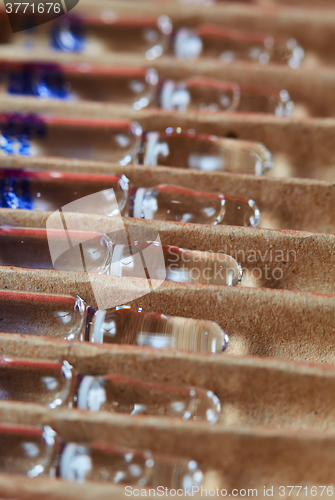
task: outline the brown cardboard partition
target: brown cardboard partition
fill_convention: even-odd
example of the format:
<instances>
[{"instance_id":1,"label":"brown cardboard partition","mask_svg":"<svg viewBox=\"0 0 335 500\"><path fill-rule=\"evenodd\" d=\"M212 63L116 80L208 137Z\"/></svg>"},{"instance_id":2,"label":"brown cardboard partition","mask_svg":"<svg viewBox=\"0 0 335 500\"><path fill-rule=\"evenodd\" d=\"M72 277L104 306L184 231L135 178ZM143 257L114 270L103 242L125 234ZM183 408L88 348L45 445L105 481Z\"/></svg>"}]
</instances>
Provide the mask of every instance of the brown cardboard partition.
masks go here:
<instances>
[{"instance_id":1,"label":"brown cardboard partition","mask_svg":"<svg viewBox=\"0 0 335 500\"><path fill-rule=\"evenodd\" d=\"M320 295L309 293L239 287L218 287L199 285L189 285L166 282L151 293L131 302L133 306L140 307L144 310L166 314L215 321L228 333L230 340L226 353L234 355L251 355L276 357L292 360L323 362L334 363L334 347L331 339L334 334L334 295ZM99 289L100 300L116 295L125 303L129 302L129 292L143 293L143 285L140 278L122 278L66 272L18 269L2 267L0 277L0 288L49 293L55 292L78 295L92 306L96 306L95 298L92 288L92 282L95 290ZM58 332L51 332L52 336L58 336Z\"/></svg>"},{"instance_id":2,"label":"brown cardboard partition","mask_svg":"<svg viewBox=\"0 0 335 500\"><path fill-rule=\"evenodd\" d=\"M291 290L324 294L331 294L335 293L334 284L334 236L319 234L288 231L272 231L253 228L246 228L226 226L210 226L124 218L124 222L127 228L131 228L132 238L136 241L137 232L139 239L147 227L157 231L163 245L170 245L191 250L198 250L231 255L241 264L245 274L241 285L249 287L263 287L279 290ZM51 213L34 211L3 209L0 212L1 224L28 227L46 227L46 223ZM72 229L89 231L93 229L102 233L110 232L110 218L105 216L67 213L66 220ZM113 239L113 233L109 236Z\"/></svg>"},{"instance_id":3,"label":"brown cardboard partition","mask_svg":"<svg viewBox=\"0 0 335 500\"><path fill-rule=\"evenodd\" d=\"M65 410L54 411L37 405L28 405L17 403L0 404L0 418L3 423L33 424L37 421L43 425L49 425L65 440L75 442L97 441L142 449L150 448L153 452L160 453L163 449L165 454L172 456L177 453L181 456L194 458L206 474L216 470L218 485L228 490L250 488L260 489L274 487L277 493L282 484L301 484L305 486L334 485L335 447L335 436L333 432L324 433L316 431L290 430L242 427L237 429L229 426L210 426L198 423L176 422L172 425L166 420L158 420L154 418L134 418L121 415L110 415L102 412L98 414Z\"/></svg>"},{"instance_id":4,"label":"brown cardboard partition","mask_svg":"<svg viewBox=\"0 0 335 500\"><path fill-rule=\"evenodd\" d=\"M184 385L198 387L213 391L220 399L222 408L219 422L214 426L268 426L290 429L309 428L315 430L333 431L335 427L335 418L333 410L333 396L335 381L335 367L329 364L293 363L278 359L263 359L256 357L234 357L226 353L217 355L192 354L163 351L159 353L153 349L135 348L124 346L107 346L85 343L71 342L20 335L0 334L0 356L10 358L24 358L58 360L67 360L80 374L98 375L117 374L150 382Z\"/></svg>"},{"instance_id":5,"label":"brown cardboard partition","mask_svg":"<svg viewBox=\"0 0 335 500\"><path fill-rule=\"evenodd\" d=\"M335 119L288 119L267 115L232 113L202 113L190 112L183 114L177 112L163 111L152 109L136 111L129 108L116 105L95 104L89 103L85 105L68 102L38 100L34 98L15 97L3 95L0 98L0 113L35 113L43 115L54 115L66 117L84 117L94 119L99 118L137 120L146 131L163 131L168 127L196 130L199 133L213 134L218 136L251 140L263 143L274 156L275 166L267 176L285 178L289 177L318 179L333 183L335 178L335 145L334 141ZM5 159L0 161L12 161Z\"/></svg>"},{"instance_id":6,"label":"brown cardboard partition","mask_svg":"<svg viewBox=\"0 0 335 500\"><path fill-rule=\"evenodd\" d=\"M101 13L112 12L121 15L168 15L172 20L174 27L195 26L206 23L249 31L296 38L305 50L306 56L305 66L313 66L321 63L334 64L333 43L335 32L334 26L335 16L333 5L328 1L328 9L313 9L291 8L292 3L284 5L278 2L257 3L251 2L219 2L210 8L206 5L161 1L147 1L135 4L118 0L109 1L104 0L98 2L94 9L95 13L97 8ZM92 4L84 0L79 7L82 12L88 14L93 12Z\"/></svg>"},{"instance_id":7,"label":"brown cardboard partition","mask_svg":"<svg viewBox=\"0 0 335 500\"><path fill-rule=\"evenodd\" d=\"M335 100L334 96L335 80L335 72L332 66L319 66L317 71L313 68L303 68L294 70L283 65L258 65L253 63L243 62L226 63L203 58L199 61L189 61L179 60L169 56L163 56L152 61L140 56L126 53L122 54L114 53L104 55L104 57L96 58L87 55L52 52L44 48L25 52L11 46L0 46L0 60L21 61L35 61L59 63L84 63L93 65L118 67L122 66L133 67L155 67L158 71L161 80L170 79L182 80L195 75L228 81L235 81L245 86L268 87L278 91L286 89L297 106L295 115L305 117L311 116L330 117L335 115ZM106 112L111 112L102 105L100 111L103 117ZM83 113L87 108L87 103L82 103ZM43 100L43 104L48 109L48 101Z\"/></svg>"},{"instance_id":8,"label":"brown cardboard partition","mask_svg":"<svg viewBox=\"0 0 335 500\"><path fill-rule=\"evenodd\" d=\"M8 168L50 171L73 172L85 174L109 174L126 175L132 185L140 187L151 187L161 184L167 184L185 187L206 192L220 192L226 195L240 196L255 201L261 213L259 228L280 229L306 231L320 233L335 233L335 220L334 216L335 200L335 193L334 184L330 182L306 179L280 178L274 178L267 176L238 175L225 173L203 172L186 169L159 167L147 167L134 165L126 166L97 162L61 159L9 156L0 158L0 168ZM22 212L9 211L8 215L14 218ZM5 217L5 212L1 210L1 216Z\"/></svg>"}]
</instances>

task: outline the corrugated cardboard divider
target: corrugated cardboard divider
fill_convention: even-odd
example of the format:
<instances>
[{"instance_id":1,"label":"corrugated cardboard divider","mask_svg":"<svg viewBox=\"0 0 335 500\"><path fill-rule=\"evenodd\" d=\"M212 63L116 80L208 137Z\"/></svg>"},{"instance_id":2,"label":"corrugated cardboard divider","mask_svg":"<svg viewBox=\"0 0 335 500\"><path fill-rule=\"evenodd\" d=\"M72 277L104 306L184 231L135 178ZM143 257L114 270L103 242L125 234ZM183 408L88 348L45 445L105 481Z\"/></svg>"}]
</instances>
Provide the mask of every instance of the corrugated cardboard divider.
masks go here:
<instances>
[{"instance_id":1,"label":"corrugated cardboard divider","mask_svg":"<svg viewBox=\"0 0 335 500\"><path fill-rule=\"evenodd\" d=\"M154 109L145 109L141 111L136 111L120 105L89 103L80 104L69 101L46 101L28 97L15 97L4 94L0 96L0 113L37 113L49 115L85 117L93 120L96 118L137 120L145 131L165 131L167 127L175 128L180 127L185 130L192 129L199 133L210 134L220 137L228 137L254 141L263 143L274 156L275 165L268 175L272 177L279 177L287 179L288 177L309 178L323 180L333 184L335 180L335 147L333 139L335 127L335 119L299 118L282 118L269 115L242 113L214 112L189 112L182 114L176 111L166 111ZM334 78L331 88L333 93L335 89L335 71ZM323 94L327 91L323 89L318 91ZM220 73L216 65L218 77ZM244 73L248 73L244 67Z\"/></svg>"},{"instance_id":2,"label":"corrugated cardboard divider","mask_svg":"<svg viewBox=\"0 0 335 500\"><path fill-rule=\"evenodd\" d=\"M192 285L166 282L132 304L147 310L167 314L212 320L220 324L230 337L228 353L240 355L274 356L289 359L334 362L334 349L332 339L334 332L334 302L333 275L334 269L331 245L333 237L312 234L226 227L199 226L175 223L166 223L124 219L127 228L140 231L144 226L158 230L163 244L175 245L192 249L219 251L226 248L234 255L233 249L246 257L245 265L251 250L263 252L267 259L265 263L250 263L251 269L257 269L265 278L265 265L269 265L272 272L276 270L279 264L275 259L269 257L269 243L277 251L296 257L280 265L283 272L282 280L263 281L265 285L274 289L250 287L235 287ZM99 289L100 298L117 296L126 303L129 291L144 290L141 278L125 278L79 273L22 269L2 267L0 271L0 287L41 292L53 292L77 294L90 305L96 306L92 284ZM2 210L2 222L16 225L44 227L48 213ZM80 229L93 229L103 231L109 221L108 217L65 214L69 224Z\"/></svg>"}]
</instances>

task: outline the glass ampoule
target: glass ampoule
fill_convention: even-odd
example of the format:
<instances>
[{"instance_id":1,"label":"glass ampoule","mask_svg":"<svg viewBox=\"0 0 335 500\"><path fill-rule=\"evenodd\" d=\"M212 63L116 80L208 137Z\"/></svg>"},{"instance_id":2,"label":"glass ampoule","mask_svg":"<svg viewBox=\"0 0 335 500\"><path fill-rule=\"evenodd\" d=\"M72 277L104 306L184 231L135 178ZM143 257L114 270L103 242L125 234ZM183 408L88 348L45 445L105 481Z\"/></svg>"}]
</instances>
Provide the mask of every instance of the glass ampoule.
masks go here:
<instances>
[{"instance_id":1,"label":"glass ampoule","mask_svg":"<svg viewBox=\"0 0 335 500\"><path fill-rule=\"evenodd\" d=\"M191 130L167 128L165 132L149 132L144 135L143 146L143 164L147 166L165 166L192 169L206 171L223 171L233 173L243 173L257 175L262 175L274 165L270 152L260 143L235 139L219 138L212 135L198 134Z\"/></svg>"},{"instance_id":2,"label":"glass ampoule","mask_svg":"<svg viewBox=\"0 0 335 500\"><path fill-rule=\"evenodd\" d=\"M54 408L59 406L74 407L95 412L100 410L115 413L125 413L129 415L140 415L163 416L185 420L203 420L213 424L217 422L220 414L220 401L212 392L200 388L154 383L113 374L102 376L80 375L65 361L61 363L50 361L45 361L26 359L18 359L0 358L0 401L17 401L40 404Z\"/></svg>"},{"instance_id":3,"label":"glass ampoule","mask_svg":"<svg viewBox=\"0 0 335 500\"><path fill-rule=\"evenodd\" d=\"M201 25L195 29L183 28L177 31L174 41L174 52L177 57L183 59L195 59L199 57L205 57L216 58L228 63L234 61L249 61L256 62L260 64L277 63L286 64L292 68L297 68L301 65L304 55L304 51L293 38L287 39L281 37L230 29L213 25Z\"/></svg>"},{"instance_id":4,"label":"glass ampoule","mask_svg":"<svg viewBox=\"0 0 335 500\"><path fill-rule=\"evenodd\" d=\"M240 102L237 111L255 113L266 113L273 114L279 117L290 117L294 109L294 104L290 97L289 93L284 89L277 91L271 89L254 87L240 86Z\"/></svg>"},{"instance_id":5,"label":"glass ampoule","mask_svg":"<svg viewBox=\"0 0 335 500\"><path fill-rule=\"evenodd\" d=\"M162 82L158 96L158 103L161 108L167 110L177 110L184 113L188 110L213 111L237 111L240 99L240 86L236 83L224 82L207 78L192 77L182 81L168 80Z\"/></svg>"},{"instance_id":6,"label":"glass ampoule","mask_svg":"<svg viewBox=\"0 0 335 500\"><path fill-rule=\"evenodd\" d=\"M34 115L0 115L0 155L12 155L69 158L113 162L117 162L122 165L142 163L149 166L163 165L209 171L224 171L260 175L267 171L273 164L270 152L261 144L257 142L219 138L211 135L199 134L192 130L185 131L168 127L165 132L148 132L143 134L141 127L135 122L100 120L85 120L70 118L47 118Z\"/></svg>"},{"instance_id":7,"label":"glass ampoule","mask_svg":"<svg viewBox=\"0 0 335 500\"><path fill-rule=\"evenodd\" d=\"M0 473L25 475L29 477L36 477L42 475L48 475L52 477L55 475L55 464L57 453L56 433L47 426L43 428L30 426L14 425L0 423Z\"/></svg>"},{"instance_id":8,"label":"glass ampoule","mask_svg":"<svg viewBox=\"0 0 335 500\"><path fill-rule=\"evenodd\" d=\"M109 53L120 52L136 53L145 55L148 60L154 60L168 50L172 28L171 20L166 16L154 17L150 16L134 17L122 17L110 12L101 13L101 15L90 15L80 14L63 16L50 22L41 23L43 13L35 14L39 18L33 30L24 29L27 24L27 17L22 13L24 9L22 5L16 14L15 23L19 29L14 33L10 30L10 26L5 16L0 16L0 37L0 44L4 44L19 47L24 51L35 49L40 49L41 46L48 47L50 51L62 51L68 53L79 53L89 56L101 56Z\"/></svg>"},{"instance_id":9,"label":"glass ampoule","mask_svg":"<svg viewBox=\"0 0 335 500\"><path fill-rule=\"evenodd\" d=\"M184 488L188 489L201 484L203 476L196 462L185 458L165 455L115 446L111 444L97 442L79 443L62 441L50 427L39 428L31 426L0 424L0 473L20 474L33 477L42 475L52 477L56 475L62 479L81 482L92 481L109 482L122 485L134 485L157 488L159 486L170 489Z\"/></svg>"},{"instance_id":10,"label":"glass ampoule","mask_svg":"<svg viewBox=\"0 0 335 500\"><path fill-rule=\"evenodd\" d=\"M123 165L129 164L137 157L142 135L142 129L137 122L72 118L40 117L35 115L9 114L0 114L0 155L42 156L113 162L117 162Z\"/></svg>"},{"instance_id":11,"label":"glass ampoule","mask_svg":"<svg viewBox=\"0 0 335 500\"><path fill-rule=\"evenodd\" d=\"M167 185L160 185L153 188L140 188L132 192L133 202L129 214L136 218L149 219L187 223L207 224L214 225L233 225L249 227L253 227L259 224L260 216L260 212L254 201L232 196L226 196L222 194L206 193L196 191Z\"/></svg>"},{"instance_id":12,"label":"glass ampoule","mask_svg":"<svg viewBox=\"0 0 335 500\"><path fill-rule=\"evenodd\" d=\"M5 226L0 226L0 260L0 266L9 266L36 269L54 269L59 271L86 272L111 276L142 278L147 275L152 279L188 283L223 286L236 286L242 282L242 268L234 258L223 253L217 253L198 251L192 251L171 246L165 246L153 241L134 241L131 246L112 242L107 235L91 232L48 230L37 228L24 228Z\"/></svg>"},{"instance_id":13,"label":"glass ampoule","mask_svg":"<svg viewBox=\"0 0 335 500\"><path fill-rule=\"evenodd\" d=\"M243 226L257 226L260 218L260 213L254 201L236 197L219 194L206 193L162 184L152 188L140 188L134 187L129 189L128 180L125 176L93 175L61 173L57 172L40 172L0 169L0 208L6 208L51 211L56 211L65 206L70 207L72 212L79 212L112 216L120 214L124 216L147 219L214 225L219 224Z\"/></svg>"},{"instance_id":14,"label":"glass ampoule","mask_svg":"<svg viewBox=\"0 0 335 500\"><path fill-rule=\"evenodd\" d=\"M144 267L146 275L171 281L182 283L194 283L206 285L216 285L235 286L241 283L243 273L241 267L234 258L225 254L200 251L191 251L173 246L167 246L148 241L144 242L135 241L131 248L125 245L115 244L111 261L110 274L118 276L129 277L143 277L143 268L137 269L138 254L145 256L149 246L150 255L148 263L145 258L140 260L145 262ZM162 251L164 258L164 267L162 267L162 261L161 257Z\"/></svg>"},{"instance_id":15,"label":"glass ampoule","mask_svg":"<svg viewBox=\"0 0 335 500\"><path fill-rule=\"evenodd\" d=\"M158 82L158 76L156 70L149 68L105 67L92 65L88 63L76 64L57 64L12 62L0 62L0 92L7 94L33 96L45 99L63 99L71 101L76 101L80 100L129 105L138 110L148 106L154 102L156 98Z\"/></svg>"},{"instance_id":16,"label":"glass ampoule","mask_svg":"<svg viewBox=\"0 0 335 500\"><path fill-rule=\"evenodd\" d=\"M32 171L9 169L0 169L0 208L6 208L45 211L55 211L75 201L84 198L84 207L87 213L97 213L107 216L112 216L122 213L127 209L129 194L129 181L125 176L105 175L90 175L60 172ZM95 197L88 197L99 192L99 203Z\"/></svg>"},{"instance_id":17,"label":"glass ampoule","mask_svg":"<svg viewBox=\"0 0 335 500\"><path fill-rule=\"evenodd\" d=\"M271 113L280 116L290 116L294 106L287 91L283 90L278 92L267 89L243 87L233 82L225 82L208 78L193 77L182 81L167 80L159 83L157 72L153 69L141 68L104 67L96 66L87 63L77 64L61 64L31 63L2 61L0 65L0 93L7 94L33 96L45 99L62 99L72 101L84 101L99 102L128 105L137 110L150 106L158 106L163 109L185 111L189 110L212 111L234 111Z\"/></svg>"},{"instance_id":18,"label":"glass ampoule","mask_svg":"<svg viewBox=\"0 0 335 500\"><path fill-rule=\"evenodd\" d=\"M183 351L219 353L226 349L229 341L228 335L215 322L170 316L158 313L151 313L125 306L113 308L105 311L100 311L86 305L79 297L30 293L5 290L0 290L0 302L1 312L0 332L56 337L69 341L73 340L103 343L119 344L149 347L160 349L173 349ZM44 321L39 321L42 316ZM24 315L25 321L21 321Z\"/></svg>"},{"instance_id":19,"label":"glass ampoule","mask_svg":"<svg viewBox=\"0 0 335 500\"><path fill-rule=\"evenodd\" d=\"M287 91L286 90L276 91L265 88L251 87L241 86L233 82L224 82L209 78L193 77L180 82L169 80L162 83L158 101L161 108L168 110L177 110L184 113L188 110L217 111L231 111L274 114L277 116L291 116L294 106Z\"/></svg>"},{"instance_id":20,"label":"glass ampoule","mask_svg":"<svg viewBox=\"0 0 335 500\"><path fill-rule=\"evenodd\" d=\"M168 50L172 26L171 21L167 16L153 17L123 17L108 13L102 13L101 16L83 15L79 18L70 16L54 21L51 28L51 42L54 49L69 52L78 52L88 55L99 55L111 52L125 52L141 54L145 55L149 60L154 60Z\"/></svg>"},{"instance_id":21,"label":"glass ampoule","mask_svg":"<svg viewBox=\"0 0 335 500\"><path fill-rule=\"evenodd\" d=\"M73 402L76 381L73 373L72 366L66 361L59 363L54 361L21 359L0 358L0 400L5 401L18 401L46 405L52 408L64 405L71 407ZM5 318L8 324L8 317Z\"/></svg>"}]
</instances>

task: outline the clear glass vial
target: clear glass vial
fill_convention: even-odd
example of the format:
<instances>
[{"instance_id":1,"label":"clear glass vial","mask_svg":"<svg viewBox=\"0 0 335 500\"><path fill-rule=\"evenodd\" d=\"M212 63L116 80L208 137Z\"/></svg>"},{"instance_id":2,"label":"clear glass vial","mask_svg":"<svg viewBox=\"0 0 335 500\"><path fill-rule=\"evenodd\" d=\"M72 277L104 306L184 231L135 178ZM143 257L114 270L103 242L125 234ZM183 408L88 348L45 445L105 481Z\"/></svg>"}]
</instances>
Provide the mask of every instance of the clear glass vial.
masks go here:
<instances>
[{"instance_id":1,"label":"clear glass vial","mask_svg":"<svg viewBox=\"0 0 335 500\"><path fill-rule=\"evenodd\" d=\"M250 227L258 226L260 218L260 212L254 201L232 196L226 196L222 194L207 193L166 185L160 185L153 188L139 188L132 194L134 201L130 215L136 218L149 219L187 223L205 224L214 225L232 225Z\"/></svg>"},{"instance_id":2,"label":"clear glass vial","mask_svg":"<svg viewBox=\"0 0 335 500\"><path fill-rule=\"evenodd\" d=\"M183 28L177 31L174 41L174 52L177 57L183 59L195 59L199 57L207 57L220 59L222 61L227 63L238 60L256 62L260 64L277 63L286 64L293 68L297 68L301 65L304 55L304 51L293 38L287 39L281 37L231 29L213 25L209 25L203 24L194 29Z\"/></svg>"},{"instance_id":3,"label":"clear glass vial","mask_svg":"<svg viewBox=\"0 0 335 500\"><path fill-rule=\"evenodd\" d=\"M140 125L135 122L124 121L51 117L21 114L1 114L0 119L0 155L11 155L48 157L69 158L119 163L124 166L130 163L137 157L141 142L142 132Z\"/></svg>"},{"instance_id":4,"label":"clear glass vial","mask_svg":"<svg viewBox=\"0 0 335 500\"><path fill-rule=\"evenodd\" d=\"M94 65L89 63L69 64L52 64L3 61L0 65L0 92L5 94L33 96L44 99L63 99L71 101L89 101L128 105L138 110L153 104L156 98L158 83L158 75L154 69L126 67L106 67Z\"/></svg>"},{"instance_id":5,"label":"clear glass vial","mask_svg":"<svg viewBox=\"0 0 335 500\"><path fill-rule=\"evenodd\" d=\"M54 269L60 271L86 272L123 277L138 277L149 276L149 279L208 285L233 286L240 284L243 275L241 267L235 259L223 253L217 253L187 250L171 246L165 246L153 241L133 241L131 246L115 243L106 235L86 232L37 229L0 226L0 243L5 244L0 250L0 265L37 269Z\"/></svg>"},{"instance_id":6,"label":"clear glass vial","mask_svg":"<svg viewBox=\"0 0 335 500\"><path fill-rule=\"evenodd\" d=\"M0 358L0 401L19 401L44 405L54 408L59 406L74 407L95 412L100 410L115 413L124 413L130 415L140 415L163 416L185 420L203 420L213 424L217 422L221 409L219 400L212 392L199 388L155 383L113 374L99 376L78 374L67 361L59 362L24 359L18 359Z\"/></svg>"},{"instance_id":7,"label":"clear glass vial","mask_svg":"<svg viewBox=\"0 0 335 500\"><path fill-rule=\"evenodd\" d=\"M90 480L125 485L136 485L156 488L160 486L170 489L190 488L202 484L203 476L196 462L182 457L175 457L116 446L112 444L97 442L79 443L62 441L50 427L39 428L31 426L0 424L0 472L5 473L26 475L30 477L41 476L57 476L64 480L84 482Z\"/></svg>"},{"instance_id":8,"label":"clear glass vial","mask_svg":"<svg viewBox=\"0 0 335 500\"><path fill-rule=\"evenodd\" d=\"M279 116L291 116L294 105L286 90L276 91L266 88L262 88L241 86L236 83L200 77L193 77L180 81L170 79L160 82L156 71L151 68L103 67L87 63L75 64L52 64L3 61L0 65L0 93L6 94L32 96L44 99L61 99L71 101L84 101L110 103L131 106L137 110L149 107L157 107L167 110L176 110L183 112L190 110L196 110L213 112L220 111L236 111L258 113L270 113Z\"/></svg>"},{"instance_id":9,"label":"clear glass vial","mask_svg":"<svg viewBox=\"0 0 335 500\"><path fill-rule=\"evenodd\" d=\"M10 45L26 52L32 49L40 49L42 45L50 51L60 51L68 53L80 53L88 56L99 57L112 53L135 53L144 55L149 60L154 60L168 50L172 31L172 25L170 19L166 16L155 17L151 16L132 16L123 17L111 12L92 14L77 13L73 15L69 14L53 19L52 23L48 22L42 23L43 13L35 14L38 18L38 22L34 29L26 29L27 23L27 17L24 13L24 7L22 4L18 9L15 22L18 29L15 33L11 30L5 13L0 15L0 45Z\"/></svg>"},{"instance_id":10,"label":"clear glass vial","mask_svg":"<svg viewBox=\"0 0 335 500\"><path fill-rule=\"evenodd\" d=\"M12 169L8 170L0 169L0 208L7 208L49 211L53 212L58 210L114 216L119 215L144 219L194 223L212 225L220 224L242 226L257 226L260 218L260 212L254 201L242 198L220 194L201 192L169 185L161 185L151 188L129 188L128 179L124 176L92 175L49 172L37 172L17 170Z\"/></svg>"},{"instance_id":11,"label":"clear glass vial","mask_svg":"<svg viewBox=\"0 0 335 500\"><path fill-rule=\"evenodd\" d=\"M0 332L56 337L67 340L87 341L97 343L107 343L149 347L157 349L170 349L195 352L220 353L226 349L229 339L227 335L215 322L170 316L158 313L151 313L125 306L102 311L87 306L83 300L78 297L0 290L0 307L1 313Z\"/></svg>"},{"instance_id":12,"label":"clear glass vial","mask_svg":"<svg viewBox=\"0 0 335 500\"><path fill-rule=\"evenodd\" d=\"M169 47L172 25L170 20L167 16L153 17L130 17L115 16L115 14L106 12L98 16L81 14L80 18L68 16L55 21L50 31L53 49L68 52L80 52L87 55L100 55L112 52L124 52L142 54L146 56L148 60L153 60L162 55Z\"/></svg>"},{"instance_id":13,"label":"clear glass vial","mask_svg":"<svg viewBox=\"0 0 335 500\"><path fill-rule=\"evenodd\" d=\"M206 171L223 171L233 173L243 173L257 175L262 175L273 167L273 161L270 152L260 143L233 139L219 138L213 135L197 134L192 130L187 130L167 128L165 132L149 132L144 135L143 147L143 164L147 166L169 166Z\"/></svg>"},{"instance_id":14,"label":"clear glass vial","mask_svg":"<svg viewBox=\"0 0 335 500\"><path fill-rule=\"evenodd\" d=\"M285 90L277 91L267 88L241 86L233 82L225 82L209 78L193 77L182 81L169 80L162 82L158 98L158 103L161 108L168 110L177 110L181 112L185 112L189 110L196 110L213 112L222 111L231 111L257 113L265 113L274 114L277 116L291 116L294 106L287 91ZM237 142L243 144L242 140Z\"/></svg>"},{"instance_id":15,"label":"clear glass vial","mask_svg":"<svg viewBox=\"0 0 335 500\"><path fill-rule=\"evenodd\" d=\"M138 254L144 255L144 267L146 275L160 279L182 283L194 283L206 285L216 285L235 286L241 283L243 274L242 268L234 258L222 253L218 253L198 251L191 251L173 246L167 246L161 245L156 242L145 242L135 241L131 248L125 245L115 245L111 261L110 274L127 277L142 277L143 270L141 265L141 273L137 268ZM165 267L162 268L161 252L163 252ZM148 246L150 254L147 259L145 257Z\"/></svg>"}]
</instances>

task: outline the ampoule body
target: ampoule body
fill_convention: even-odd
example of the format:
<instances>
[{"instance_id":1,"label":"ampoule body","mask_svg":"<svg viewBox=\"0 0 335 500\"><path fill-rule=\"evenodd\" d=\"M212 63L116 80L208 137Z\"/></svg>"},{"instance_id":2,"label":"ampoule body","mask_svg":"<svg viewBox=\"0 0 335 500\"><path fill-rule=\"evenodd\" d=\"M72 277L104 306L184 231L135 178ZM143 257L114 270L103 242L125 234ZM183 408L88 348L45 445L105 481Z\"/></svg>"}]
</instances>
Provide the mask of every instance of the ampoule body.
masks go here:
<instances>
[{"instance_id":1,"label":"ampoule body","mask_svg":"<svg viewBox=\"0 0 335 500\"><path fill-rule=\"evenodd\" d=\"M227 335L215 322L170 316L158 313L152 313L124 306L118 307L103 311L89 306L79 297L71 296L56 295L0 290L0 301L1 311L0 332L54 337L67 340L87 341L97 343L121 344L162 349L171 349L185 351L219 353L225 350L229 340ZM24 314L25 321L21 321Z\"/></svg>"}]
</instances>

